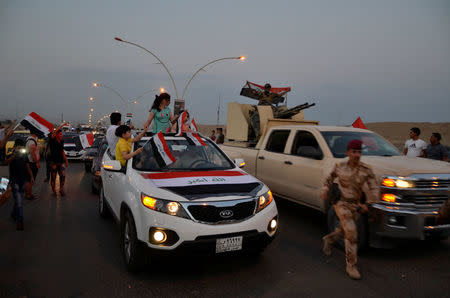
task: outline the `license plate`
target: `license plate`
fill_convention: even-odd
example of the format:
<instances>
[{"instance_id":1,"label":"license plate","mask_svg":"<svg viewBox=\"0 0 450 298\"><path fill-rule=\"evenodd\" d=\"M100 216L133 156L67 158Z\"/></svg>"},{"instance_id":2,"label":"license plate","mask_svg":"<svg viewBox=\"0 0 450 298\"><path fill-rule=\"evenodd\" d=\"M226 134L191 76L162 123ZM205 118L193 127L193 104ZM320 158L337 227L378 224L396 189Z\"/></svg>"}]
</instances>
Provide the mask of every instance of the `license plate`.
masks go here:
<instances>
[{"instance_id":1,"label":"license plate","mask_svg":"<svg viewBox=\"0 0 450 298\"><path fill-rule=\"evenodd\" d=\"M225 238L217 239L216 242L216 253L219 253L233 251L241 250L242 248L242 244L243 236L238 236L236 237Z\"/></svg>"}]
</instances>

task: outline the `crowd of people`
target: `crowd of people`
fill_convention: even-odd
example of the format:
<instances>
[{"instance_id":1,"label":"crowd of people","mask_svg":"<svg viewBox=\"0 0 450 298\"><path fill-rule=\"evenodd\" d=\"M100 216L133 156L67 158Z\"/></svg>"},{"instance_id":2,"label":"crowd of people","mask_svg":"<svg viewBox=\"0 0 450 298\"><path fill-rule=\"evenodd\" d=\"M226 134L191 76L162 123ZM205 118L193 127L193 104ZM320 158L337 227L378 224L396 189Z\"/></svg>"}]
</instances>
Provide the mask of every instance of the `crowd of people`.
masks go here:
<instances>
[{"instance_id":1,"label":"crowd of people","mask_svg":"<svg viewBox=\"0 0 450 298\"><path fill-rule=\"evenodd\" d=\"M186 112L182 124L178 119L182 113L174 116L169 108L170 102L170 94L162 93L156 96L141 133L136 135L133 131L130 123L122 125L120 113L115 112L110 115L111 124L106 133L106 138L110 151L111 156L120 161L121 165L125 165L127 160L141 153L142 147L131 153L131 144L138 141L144 136L153 121L152 133L185 132L191 132L189 113ZM0 205L4 203L11 195L14 199L14 203L11 217L17 224L17 230L23 230L23 203L24 199L32 200L37 199L32 190L38 172L41 167L40 163L39 146L36 135L32 133L26 140L17 139L14 144L13 153L5 162L9 167L9 187L1 196ZM65 182L65 170L68 165L68 161L64 151L64 144L62 132L63 123L49 134L49 138L44 153L46 164L46 182L50 181L53 194L57 195L56 181L59 175L59 195L65 196L64 186ZM410 129L409 139L405 142L403 154L409 157L420 157L448 161L448 149L441 144L441 134L436 132L432 133L429 144L419 138L421 132L419 128L415 127ZM5 156L5 147L6 143L13 133L14 122L5 127L0 123L0 159ZM349 240L349 275L358 276L353 265L356 261L353 242ZM324 252L329 253L330 244L344 233L346 228L343 224L342 230L324 238L325 247ZM218 144L222 144L224 140L223 129L219 127L211 131L209 138ZM339 217L347 209L352 215L357 208L353 206L339 206L337 213ZM356 144L349 144L348 153L360 152L360 143ZM342 166L335 169L331 176L339 177L341 171L343 174L346 167ZM358 159L354 166L361 166ZM327 189L323 193L326 197Z\"/></svg>"}]
</instances>

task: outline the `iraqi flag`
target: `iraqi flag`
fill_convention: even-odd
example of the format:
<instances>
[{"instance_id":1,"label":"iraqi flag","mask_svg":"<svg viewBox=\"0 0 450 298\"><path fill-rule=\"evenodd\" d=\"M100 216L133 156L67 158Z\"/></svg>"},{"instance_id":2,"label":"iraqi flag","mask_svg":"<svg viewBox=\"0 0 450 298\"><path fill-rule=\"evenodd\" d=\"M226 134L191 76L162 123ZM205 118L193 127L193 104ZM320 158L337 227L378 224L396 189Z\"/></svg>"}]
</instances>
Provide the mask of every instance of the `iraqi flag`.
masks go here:
<instances>
[{"instance_id":1,"label":"iraqi flag","mask_svg":"<svg viewBox=\"0 0 450 298\"><path fill-rule=\"evenodd\" d=\"M198 131L198 129L195 121L193 117L190 123L190 127L191 131L196 132Z\"/></svg>"},{"instance_id":2,"label":"iraqi flag","mask_svg":"<svg viewBox=\"0 0 450 298\"><path fill-rule=\"evenodd\" d=\"M176 160L172 154L164 138L164 134L160 131L158 134L154 135L150 141L156 160L157 161L159 166L162 167L169 165L176 161Z\"/></svg>"},{"instance_id":3,"label":"iraqi flag","mask_svg":"<svg viewBox=\"0 0 450 298\"><path fill-rule=\"evenodd\" d=\"M94 139L94 137L93 133L86 133L88 134L83 134L79 136L80 141L83 149L90 147L92 147Z\"/></svg>"},{"instance_id":4,"label":"iraqi flag","mask_svg":"<svg viewBox=\"0 0 450 298\"><path fill-rule=\"evenodd\" d=\"M353 122L352 126L356 128L367 129L367 128L360 117L359 117Z\"/></svg>"},{"instance_id":5,"label":"iraqi flag","mask_svg":"<svg viewBox=\"0 0 450 298\"><path fill-rule=\"evenodd\" d=\"M207 145L200 136L196 133L192 132L187 132L189 133L185 133L186 138L188 141L190 143L196 146L207 146Z\"/></svg>"},{"instance_id":6,"label":"iraqi flag","mask_svg":"<svg viewBox=\"0 0 450 298\"><path fill-rule=\"evenodd\" d=\"M200 171L178 172L171 172L149 173L142 174L142 177L146 179L151 179L154 184L158 187L175 187L198 186L210 186L225 185L240 184L257 183L258 180L244 172L233 170L229 171L225 170L218 170L214 171Z\"/></svg>"},{"instance_id":7,"label":"iraqi flag","mask_svg":"<svg viewBox=\"0 0 450 298\"><path fill-rule=\"evenodd\" d=\"M45 119L40 116L37 113L33 112L28 115L24 117L24 119L19 123L23 126L28 129L29 129L32 134L36 134L39 138L43 138L48 136L48 134L52 132L54 128L53 124L49 122Z\"/></svg>"},{"instance_id":8,"label":"iraqi flag","mask_svg":"<svg viewBox=\"0 0 450 298\"><path fill-rule=\"evenodd\" d=\"M183 132L182 129L182 127L185 121L186 121L187 115L188 114L187 110L186 110L182 112L178 118L178 130L176 136L181 136Z\"/></svg>"}]
</instances>

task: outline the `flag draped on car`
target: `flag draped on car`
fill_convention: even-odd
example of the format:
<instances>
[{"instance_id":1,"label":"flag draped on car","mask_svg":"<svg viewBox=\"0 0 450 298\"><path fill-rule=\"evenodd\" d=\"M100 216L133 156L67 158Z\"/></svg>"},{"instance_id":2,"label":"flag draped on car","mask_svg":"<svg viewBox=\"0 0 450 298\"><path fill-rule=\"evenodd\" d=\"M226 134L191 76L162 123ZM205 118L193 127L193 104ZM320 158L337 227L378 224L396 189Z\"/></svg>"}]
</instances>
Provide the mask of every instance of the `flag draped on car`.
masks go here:
<instances>
[{"instance_id":1,"label":"flag draped on car","mask_svg":"<svg viewBox=\"0 0 450 298\"><path fill-rule=\"evenodd\" d=\"M84 149L92 146L93 145L94 137L93 133L89 133L85 134L81 134L79 137L81 144L82 148Z\"/></svg>"},{"instance_id":2,"label":"flag draped on car","mask_svg":"<svg viewBox=\"0 0 450 298\"><path fill-rule=\"evenodd\" d=\"M229 171L225 170L218 170L214 171L201 171L179 172L146 173L141 175L143 178L152 180L155 185L159 187L176 187L197 186L202 185L206 186L219 185L242 184L255 183L259 182L254 177L244 172L233 170Z\"/></svg>"},{"instance_id":3,"label":"flag draped on car","mask_svg":"<svg viewBox=\"0 0 450 298\"><path fill-rule=\"evenodd\" d=\"M33 112L28 115L24 117L24 119L19 123L23 126L28 129L31 133L36 134L39 138L43 138L53 131L54 127L52 123L49 122L36 113L34 112Z\"/></svg>"},{"instance_id":4,"label":"flag draped on car","mask_svg":"<svg viewBox=\"0 0 450 298\"><path fill-rule=\"evenodd\" d=\"M159 133L155 135L151 138L150 143L156 159L160 167L163 167L171 164L176 161L176 160L170 151L164 137L163 133L160 131Z\"/></svg>"}]
</instances>

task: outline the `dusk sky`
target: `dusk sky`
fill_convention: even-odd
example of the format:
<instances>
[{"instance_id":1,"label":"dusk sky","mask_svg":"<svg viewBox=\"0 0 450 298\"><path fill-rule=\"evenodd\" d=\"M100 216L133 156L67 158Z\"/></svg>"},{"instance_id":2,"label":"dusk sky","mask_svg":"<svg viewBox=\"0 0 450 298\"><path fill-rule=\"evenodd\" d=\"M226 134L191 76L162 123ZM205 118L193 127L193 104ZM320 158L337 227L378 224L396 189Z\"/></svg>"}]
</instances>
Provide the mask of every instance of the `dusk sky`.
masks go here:
<instances>
[{"instance_id":1,"label":"dusk sky","mask_svg":"<svg viewBox=\"0 0 450 298\"><path fill-rule=\"evenodd\" d=\"M185 96L188 108L199 124L216 124L218 97L222 99L220 122L226 122L226 104L233 101L256 104L254 100L238 95L247 80L263 84L268 81L275 87L292 86L287 99L288 108L309 101L317 105L305 112L305 118L327 124L349 125L360 115L365 122L395 121L448 122L450 109L450 0L306 1L195 1L31 1L0 0L0 119L20 118L33 111L53 122L60 120L63 112L64 120L87 123L89 108L94 107L94 121L115 109L127 112L120 98L108 89L91 87L92 82L100 82L116 89L127 99L132 99L149 90L165 87L175 100L175 92L168 75L155 58L136 47L115 41L115 36L137 43L155 53L167 66L174 77L180 96L187 81L198 68L214 59L244 55L247 61L227 60L211 65L193 80ZM154 99L154 92L142 98L133 108L135 123L142 124ZM96 97L93 104L88 101L90 96Z\"/></svg>"}]
</instances>

